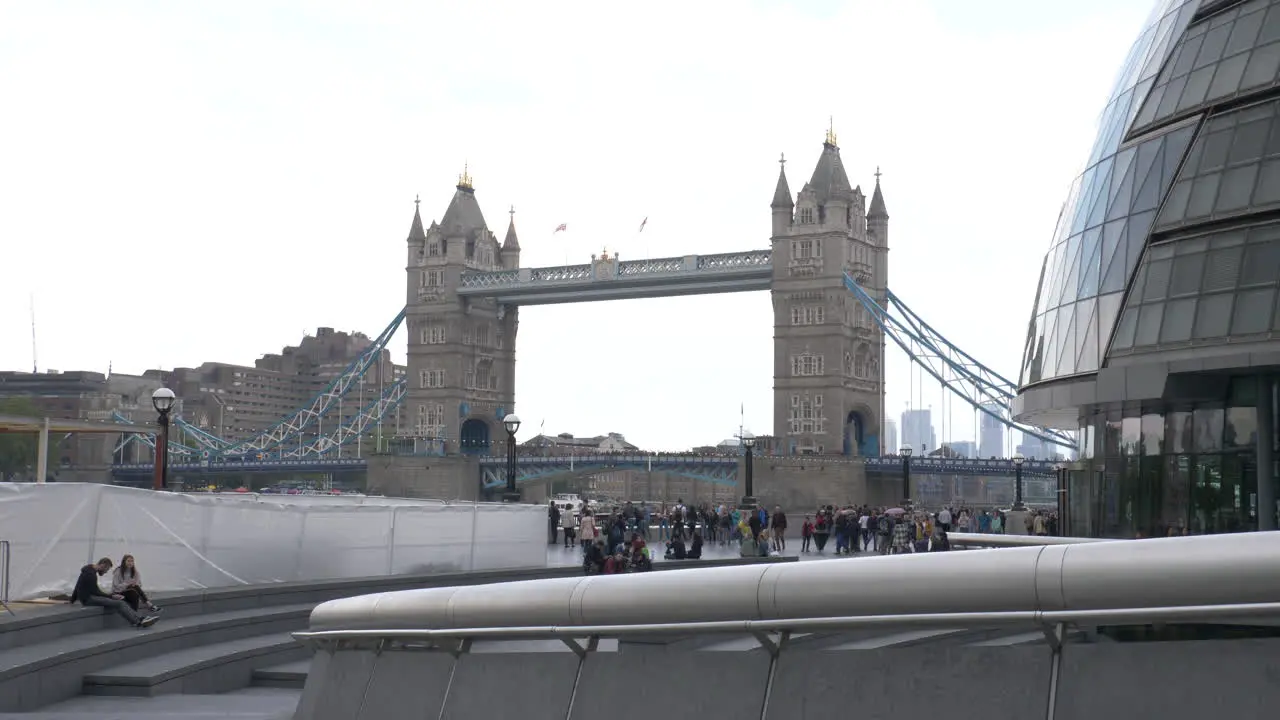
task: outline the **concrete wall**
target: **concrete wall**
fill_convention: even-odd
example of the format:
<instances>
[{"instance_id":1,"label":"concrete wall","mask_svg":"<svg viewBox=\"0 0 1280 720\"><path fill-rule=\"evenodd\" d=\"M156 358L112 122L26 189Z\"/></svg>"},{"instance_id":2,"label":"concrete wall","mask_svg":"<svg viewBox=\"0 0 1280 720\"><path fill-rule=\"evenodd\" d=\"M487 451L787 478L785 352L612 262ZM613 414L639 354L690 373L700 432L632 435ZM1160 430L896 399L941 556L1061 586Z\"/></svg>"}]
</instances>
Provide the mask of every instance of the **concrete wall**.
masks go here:
<instances>
[{"instance_id":1,"label":"concrete wall","mask_svg":"<svg viewBox=\"0 0 1280 720\"><path fill-rule=\"evenodd\" d=\"M761 717L771 720L820 720L852 714L862 720L926 717L1085 720L1126 717L1201 720L1206 717L1260 718L1270 716L1280 699L1280 639L1192 642L1067 644L1060 657L1055 715L1049 707L1055 665L1048 645L1000 647L919 645L876 650L785 649L774 658L763 650L711 652L658 643L604 644L581 659L567 650L543 644L537 651L482 652L479 646L456 657L440 650L406 649L320 651L314 658L296 720L347 720L389 717L440 717L455 720L519 717L523 720L609 718L613 720L689 719Z\"/></svg>"},{"instance_id":2,"label":"concrete wall","mask_svg":"<svg viewBox=\"0 0 1280 720\"><path fill-rule=\"evenodd\" d=\"M797 456L793 457L762 457L753 459L753 492L763 505L770 507L778 504L794 515L812 511L821 505L831 504L838 505L853 503L858 504L869 501L865 467L860 460L814 456Z\"/></svg>"},{"instance_id":3,"label":"concrete wall","mask_svg":"<svg viewBox=\"0 0 1280 720\"><path fill-rule=\"evenodd\" d=\"M478 459L467 456L433 457L425 456L400 456L380 455L368 457L368 493L397 497L471 501L479 499L480 475Z\"/></svg>"}]
</instances>

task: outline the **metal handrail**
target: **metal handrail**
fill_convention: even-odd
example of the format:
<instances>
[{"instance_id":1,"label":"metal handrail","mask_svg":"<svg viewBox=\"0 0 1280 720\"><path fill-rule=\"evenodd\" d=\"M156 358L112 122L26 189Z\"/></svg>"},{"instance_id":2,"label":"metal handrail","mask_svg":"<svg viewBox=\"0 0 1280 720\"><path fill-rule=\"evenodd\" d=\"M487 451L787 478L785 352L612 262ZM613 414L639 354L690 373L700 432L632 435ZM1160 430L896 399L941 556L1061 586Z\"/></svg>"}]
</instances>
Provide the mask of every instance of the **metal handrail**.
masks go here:
<instances>
[{"instance_id":1,"label":"metal handrail","mask_svg":"<svg viewBox=\"0 0 1280 720\"><path fill-rule=\"evenodd\" d=\"M457 628L447 629L361 629L294 632L293 637L304 642L373 639L414 640L457 639L484 640L610 638L672 634L741 634L799 632L834 632L865 629L893 629L916 628L947 629L977 627L985 628L1015 626L1043 627L1061 624L1103 625L1236 621L1263 617L1274 618L1280 616L1280 602L1264 603L1055 611L1029 611L893 615L620 625Z\"/></svg>"},{"instance_id":2,"label":"metal handrail","mask_svg":"<svg viewBox=\"0 0 1280 720\"><path fill-rule=\"evenodd\" d=\"M949 532L946 537L952 545L958 546L991 548L1060 545L1069 545L1118 541L1113 539L1051 536L1019 535Z\"/></svg>"},{"instance_id":3,"label":"metal handrail","mask_svg":"<svg viewBox=\"0 0 1280 720\"><path fill-rule=\"evenodd\" d=\"M10 585L10 571L11 543L7 540L0 540L0 604L10 615L14 614L8 603L9 599Z\"/></svg>"}]
</instances>

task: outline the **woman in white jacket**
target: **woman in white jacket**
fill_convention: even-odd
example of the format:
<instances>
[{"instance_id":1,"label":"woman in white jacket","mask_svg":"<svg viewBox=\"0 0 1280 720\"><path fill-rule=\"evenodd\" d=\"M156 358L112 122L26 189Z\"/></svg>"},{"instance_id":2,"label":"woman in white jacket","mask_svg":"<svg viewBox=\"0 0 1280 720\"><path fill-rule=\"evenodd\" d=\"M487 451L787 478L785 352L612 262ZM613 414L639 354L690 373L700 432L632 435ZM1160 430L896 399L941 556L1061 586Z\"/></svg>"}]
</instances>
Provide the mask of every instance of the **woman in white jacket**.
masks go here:
<instances>
[{"instance_id":1,"label":"woman in white jacket","mask_svg":"<svg viewBox=\"0 0 1280 720\"><path fill-rule=\"evenodd\" d=\"M121 595L127 604L136 612L143 604L153 614L161 610L151 602L142 588L140 572L132 555L126 554L113 572L112 581L112 594Z\"/></svg>"}]
</instances>

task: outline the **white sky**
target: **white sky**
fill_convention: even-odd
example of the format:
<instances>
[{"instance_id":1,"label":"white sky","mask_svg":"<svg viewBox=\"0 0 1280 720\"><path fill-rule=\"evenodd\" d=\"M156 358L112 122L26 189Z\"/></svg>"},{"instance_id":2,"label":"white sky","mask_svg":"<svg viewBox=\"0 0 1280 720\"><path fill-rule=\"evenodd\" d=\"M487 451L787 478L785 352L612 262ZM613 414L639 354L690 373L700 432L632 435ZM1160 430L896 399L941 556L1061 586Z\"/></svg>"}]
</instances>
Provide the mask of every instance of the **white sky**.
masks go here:
<instances>
[{"instance_id":1,"label":"white sky","mask_svg":"<svg viewBox=\"0 0 1280 720\"><path fill-rule=\"evenodd\" d=\"M1015 380L1042 257L1068 185L1091 147L1096 119L1119 66L1150 8L1150 0L915 0L651 2L626 6L595 2L73 2L0 0L0 369L27 370L32 364L29 295L35 293L40 368L130 371L220 361L248 364L322 325L377 334L405 302L405 243L417 192L427 221L441 216L465 161L490 226L501 238L513 203L526 266L581 262L605 246L627 259L767 248L778 153L785 151L793 191L808 179L831 115L852 180L869 193L878 164L890 212L891 288L952 341ZM680 449L736 434L742 404L748 430L768 434L772 424L772 331L769 295L758 293L527 308L521 311L516 409L530 427L584 435L616 430L644 447ZM887 366L890 418L908 405L908 361L892 350ZM949 426L940 439L973 438L973 413L956 402ZM940 415L941 391L926 382L922 403ZM403 362L403 332L392 351Z\"/></svg>"}]
</instances>

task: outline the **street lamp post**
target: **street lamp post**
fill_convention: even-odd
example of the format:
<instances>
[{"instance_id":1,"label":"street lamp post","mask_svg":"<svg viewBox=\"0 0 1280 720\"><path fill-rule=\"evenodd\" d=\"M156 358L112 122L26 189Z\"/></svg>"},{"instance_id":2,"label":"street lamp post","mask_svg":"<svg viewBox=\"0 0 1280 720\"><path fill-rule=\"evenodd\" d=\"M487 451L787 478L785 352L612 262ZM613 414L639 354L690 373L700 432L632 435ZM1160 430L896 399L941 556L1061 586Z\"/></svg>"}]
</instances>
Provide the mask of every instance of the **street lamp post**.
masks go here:
<instances>
[{"instance_id":1,"label":"street lamp post","mask_svg":"<svg viewBox=\"0 0 1280 720\"><path fill-rule=\"evenodd\" d=\"M757 504L753 489L753 449L755 442L754 435L745 432L740 439L745 452L744 463L744 488L745 492L741 503L742 507L754 509Z\"/></svg>"},{"instance_id":2,"label":"street lamp post","mask_svg":"<svg viewBox=\"0 0 1280 720\"><path fill-rule=\"evenodd\" d=\"M1016 510L1026 510L1023 498L1023 483L1022 468L1025 458L1022 454L1018 453L1011 458L1015 468L1015 501L1013 507Z\"/></svg>"},{"instance_id":3,"label":"street lamp post","mask_svg":"<svg viewBox=\"0 0 1280 720\"><path fill-rule=\"evenodd\" d=\"M514 414L507 414L503 420L504 425L508 435L507 446L506 491L503 496L503 502L518 502L522 499L516 483L517 475L516 435L521 424L520 419Z\"/></svg>"},{"instance_id":4,"label":"street lamp post","mask_svg":"<svg viewBox=\"0 0 1280 720\"><path fill-rule=\"evenodd\" d=\"M900 453L902 457L902 486L903 508L908 510L911 503L910 480L910 462L913 452L913 448L909 445L905 445L900 448Z\"/></svg>"},{"instance_id":5,"label":"street lamp post","mask_svg":"<svg viewBox=\"0 0 1280 720\"><path fill-rule=\"evenodd\" d=\"M169 415L176 400L175 392L166 387L161 387L154 391L152 397L152 404L158 415L158 424L159 430L156 436L155 447L153 490L162 490L167 488L168 445L169 425Z\"/></svg>"}]
</instances>

